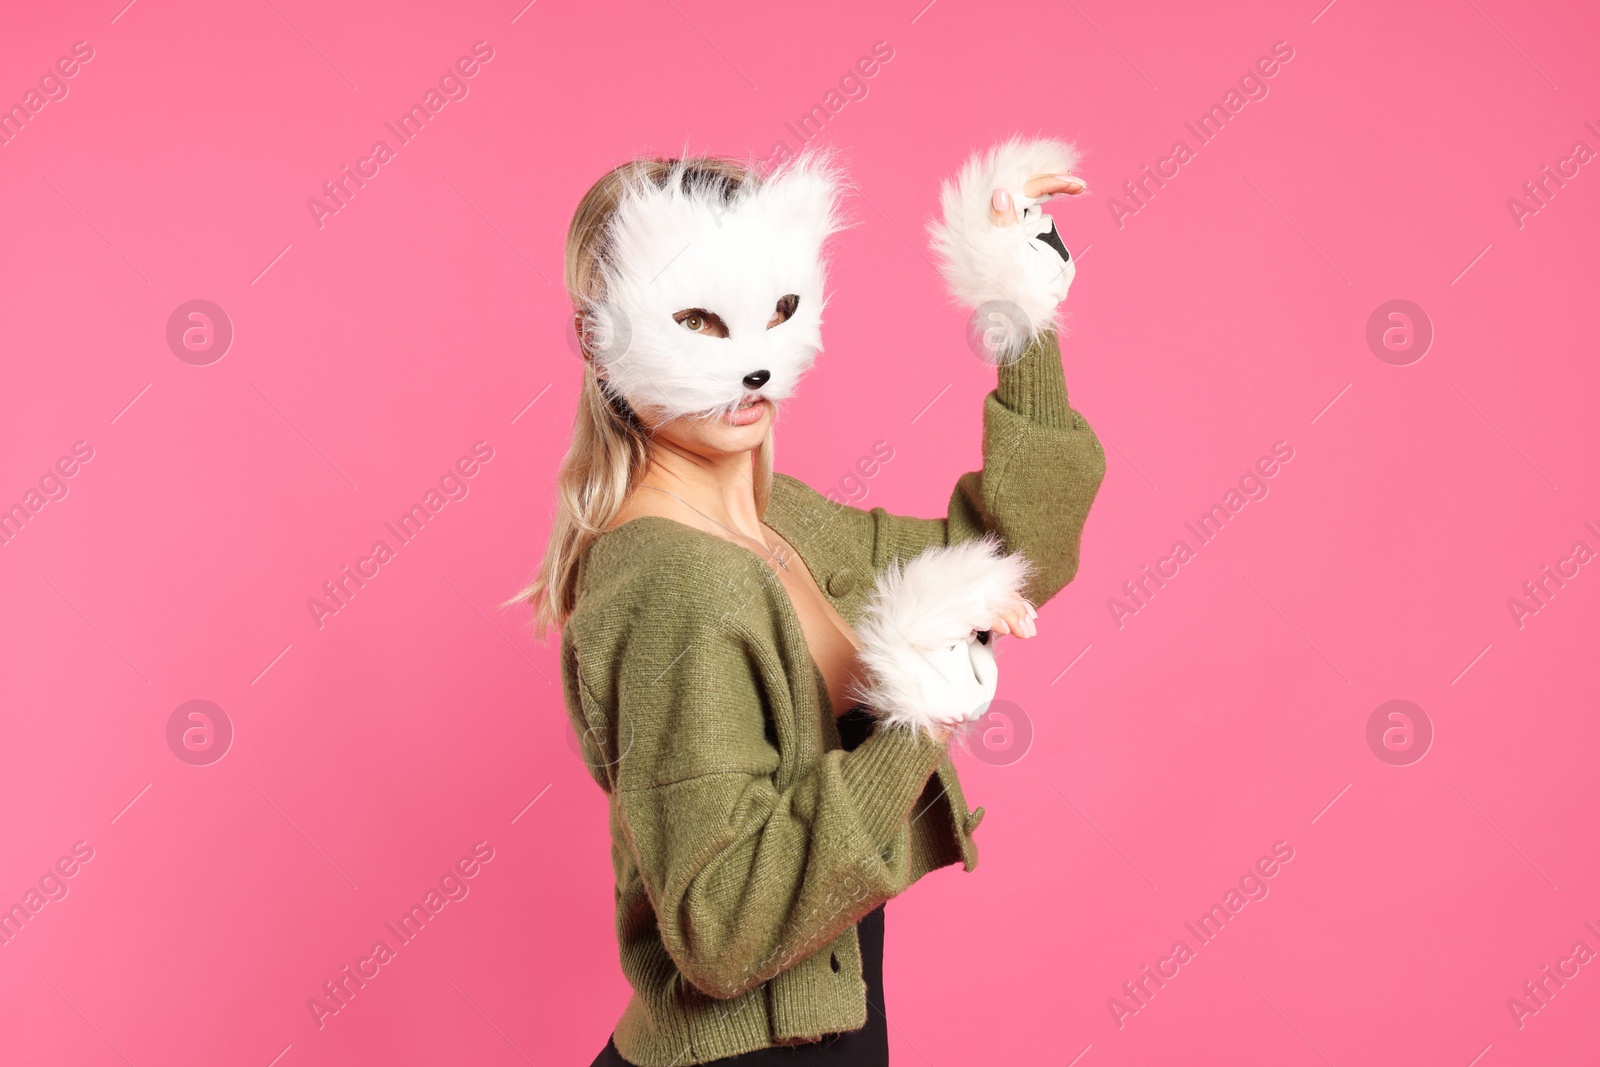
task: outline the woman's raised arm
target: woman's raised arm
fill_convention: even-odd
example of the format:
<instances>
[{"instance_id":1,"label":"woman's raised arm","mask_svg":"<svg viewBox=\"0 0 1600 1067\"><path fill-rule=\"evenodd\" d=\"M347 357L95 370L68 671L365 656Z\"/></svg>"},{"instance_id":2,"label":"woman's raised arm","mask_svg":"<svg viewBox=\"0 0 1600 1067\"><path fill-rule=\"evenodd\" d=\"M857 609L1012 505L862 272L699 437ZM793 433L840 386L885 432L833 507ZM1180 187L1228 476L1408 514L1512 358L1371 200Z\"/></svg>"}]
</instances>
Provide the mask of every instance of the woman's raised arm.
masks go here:
<instances>
[{"instance_id":1,"label":"woman's raised arm","mask_svg":"<svg viewBox=\"0 0 1600 1067\"><path fill-rule=\"evenodd\" d=\"M969 540L994 532L1010 552L1021 552L1036 568L1024 592L1031 602L1041 605L1068 584L1077 573L1082 530L1105 473L1106 460L1098 438L1086 420L1069 403L1060 353L1054 330L1037 334L1017 362L1000 367L998 387L986 395L983 406L983 469L959 476L944 519L927 519L890 514L881 507L872 509L874 568L885 567L892 558L912 558L929 547Z\"/></svg>"},{"instance_id":2,"label":"woman's raised arm","mask_svg":"<svg viewBox=\"0 0 1600 1067\"><path fill-rule=\"evenodd\" d=\"M1078 196L1086 187L1073 173L1078 154L1071 145L1052 140L1013 138L974 156L941 191L942 217L928 226L940 268L956 301L974 312L973 323L992 361L998 365L998 387L986 397L983 412L983 469L960 477L943 520L906 519L874 508L875 567L934 546L997 533L1008 551L1023 553L1036 568L1025 595L1037 605L1055 595L1076 575L1082 529L1105 472L1105 455L1091 427L1069 402L1057 336L1058 309L1075 275L1076 265L1041 203L1057 195Z\"/></svg>"}]
</instances>

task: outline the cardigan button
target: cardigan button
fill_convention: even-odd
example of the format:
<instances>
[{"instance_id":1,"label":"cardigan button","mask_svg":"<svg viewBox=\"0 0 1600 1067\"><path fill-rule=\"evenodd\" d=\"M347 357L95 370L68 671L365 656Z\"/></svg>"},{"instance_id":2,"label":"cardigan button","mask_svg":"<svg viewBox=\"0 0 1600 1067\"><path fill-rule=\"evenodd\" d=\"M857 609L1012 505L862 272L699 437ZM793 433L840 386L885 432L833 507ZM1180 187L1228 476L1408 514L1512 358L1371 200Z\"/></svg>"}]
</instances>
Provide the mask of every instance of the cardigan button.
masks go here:
<instances>
[{"instance_id":1,"label":"cardigan button","mask_svg":"<svg viewBox=\"0 0 1600 1067\"><path fill-rule=\"evenodd\" d=\"M856 586L857 580L855 573L851 570L845 569L834 573L827 581L827 592L836 597L842 597L849 594Z\"/></svg>"},{"instance_id":2,"label":"cardigan button","mask_svg":"<svg viewBox=\"0 0 1600 1067\"><path fill-rule=\"evenodd\" d=\"M966 833L970 836L976 829L981 822L985 814L985 807L979 806L968 814L965 821L965 827Z\"/></svg>"}]
</instances>

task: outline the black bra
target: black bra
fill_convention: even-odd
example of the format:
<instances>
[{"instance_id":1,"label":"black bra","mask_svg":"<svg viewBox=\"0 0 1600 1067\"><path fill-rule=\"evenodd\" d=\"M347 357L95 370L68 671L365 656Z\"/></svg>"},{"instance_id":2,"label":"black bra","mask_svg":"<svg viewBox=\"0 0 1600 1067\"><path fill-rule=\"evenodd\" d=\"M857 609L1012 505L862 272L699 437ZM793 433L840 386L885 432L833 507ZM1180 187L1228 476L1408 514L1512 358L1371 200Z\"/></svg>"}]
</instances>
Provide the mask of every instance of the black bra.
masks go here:
<instances>
[{"instance_id":1,"label":"black bra","mask_svg":"<svg viewBox=\"0 0 1600 1067\"><path fill-rule=\"evenodd\" d=\"M863 705L858 704L835 721L845 750L855 750L873 731L876 720Z\"/></svg>"}]
</instances>

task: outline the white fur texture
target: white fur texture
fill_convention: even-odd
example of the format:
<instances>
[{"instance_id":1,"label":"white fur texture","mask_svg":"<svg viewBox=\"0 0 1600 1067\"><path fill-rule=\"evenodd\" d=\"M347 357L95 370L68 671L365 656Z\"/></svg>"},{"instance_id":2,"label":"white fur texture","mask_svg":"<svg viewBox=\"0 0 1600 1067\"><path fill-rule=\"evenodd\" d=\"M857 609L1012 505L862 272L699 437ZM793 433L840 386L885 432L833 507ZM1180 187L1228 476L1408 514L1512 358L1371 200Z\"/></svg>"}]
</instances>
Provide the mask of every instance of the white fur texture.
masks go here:
<instances>
[{"instance_id":1,"label":"white fur texture","mask_svg":"<svg viewBox=\"0 0 1600 1067\"><path fill-rule=\"evenodd\" d=\"M1020 553L1005 554L999 541L993 536L930 549L905 563L894 562L877 577L875 590L856 629L863 642L860 657L866 679L857 692L858 699L887 726L901 726L933 732L935 725L978 720L993 699L998 679L993 635L985 645L975 635L988 627L999 612L1021 610L1027 605L1021 593L1032 566Z\"/></svg>"},{"instance_id":2,"label":"white fur texture","mask_svg":"<svg viewBox=\"0 0 1600 1067\"><path fill-rule=\"evenodd\" d=\"M777 400L790 396L822 347L820 330L825 302L824 242L841 226L842 175L827 151L811 150L796 156L759 181L746 181L727 203L715 186L700 182L685 190L681 162L662 188L643 180L627 189L608 228L602 270L605 301L586 310L591 348L612 387L637 409L651 409L666 418L694 415L716 418L754 396ZM674 320L674 314L695 307L720 315L729 330L726 338L695 334ZM767 329L781 298L798 295L798 307L788 321ZM742 379L760 369L772 375L762 387L746 388Z\"/></svg>"},{"instance_id":3,"label":"white fur texture","mask_svg":"<svg viewBox=\"0 0 1600 1067\"><path fill-rule=\"evenodd\" d=\"M1075 275L1075 261L1063 262L1056 251L1035 238L1054 225L1039 205L1052 196L1029 197L1023 191L1026 180L1036 174L1072 174L1079 156L1073 145L1050 139L1025 139L1015 136L984 152L975 153L954 179L943 183L941 199L943 218L929 224L931 243L953 296L962 306L980 310L985 321L978 324L998 362L1005 363L1017 359L1036 335L1057 326L1057 311ZM991 220L991 197L995 188L1008 191L1019 215L1017 223L1002 226Z\"/></svg>"}]
</instances>

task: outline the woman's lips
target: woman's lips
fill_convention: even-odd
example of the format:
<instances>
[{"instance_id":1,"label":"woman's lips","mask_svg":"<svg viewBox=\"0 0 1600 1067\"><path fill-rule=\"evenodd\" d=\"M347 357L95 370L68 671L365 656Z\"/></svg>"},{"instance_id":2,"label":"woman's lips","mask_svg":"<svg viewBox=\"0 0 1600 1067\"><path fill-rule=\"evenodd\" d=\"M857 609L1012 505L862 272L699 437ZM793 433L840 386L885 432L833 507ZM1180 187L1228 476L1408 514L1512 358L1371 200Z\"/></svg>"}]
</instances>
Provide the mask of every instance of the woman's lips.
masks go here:
<instances>
[{"instance_id":1,"label":"woman's lips","mask_svg":"<svg viewBox=\"0 0 1600 1067\"><path fill-rule=\"evenodd\" d=\"M767 410L769 403L765 398L757 398L752 401L748 401L727 415L725 420L730 424L736 426L750 425L760 420Z\"/></svg>"}]
</instances>

